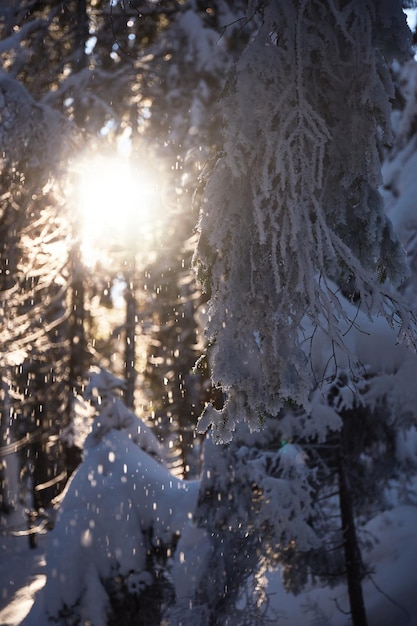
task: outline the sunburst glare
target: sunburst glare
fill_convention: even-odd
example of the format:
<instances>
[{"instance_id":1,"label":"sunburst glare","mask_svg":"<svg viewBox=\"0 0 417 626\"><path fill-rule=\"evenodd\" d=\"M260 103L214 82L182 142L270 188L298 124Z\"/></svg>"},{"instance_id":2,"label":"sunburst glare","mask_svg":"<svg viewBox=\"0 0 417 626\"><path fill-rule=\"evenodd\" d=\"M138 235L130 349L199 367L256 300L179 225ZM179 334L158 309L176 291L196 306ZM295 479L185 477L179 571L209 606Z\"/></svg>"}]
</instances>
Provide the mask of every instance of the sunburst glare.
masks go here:
<instances>
[{"instance_id":1,"label":"sunburst glare","mask_svg":"<svg viewBox=\"0 0 417 626\"><path fill-rule=\"evenodd\" d=\"M80 219L79 233L83 258L86 263L91 264L110 253L113 248L132 248L140 239L140 247L154 236L160 210L160 186L157 175L147 164L132 163L132 160L116 154L116 157L102 156L95 156L83 159L78 168L77 201Z\"/></svg>"}]
</instances>

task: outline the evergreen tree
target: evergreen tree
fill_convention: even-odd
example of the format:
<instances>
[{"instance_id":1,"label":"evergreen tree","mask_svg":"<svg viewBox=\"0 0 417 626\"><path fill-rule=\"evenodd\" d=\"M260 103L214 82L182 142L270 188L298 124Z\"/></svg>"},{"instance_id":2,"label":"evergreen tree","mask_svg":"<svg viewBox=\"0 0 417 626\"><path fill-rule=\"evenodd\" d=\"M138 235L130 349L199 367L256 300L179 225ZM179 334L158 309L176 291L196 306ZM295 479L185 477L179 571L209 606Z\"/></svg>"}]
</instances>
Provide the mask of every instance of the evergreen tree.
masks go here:
<instances>
[{"instance_id":1,"label":"evergreen tree","mask_svg":"<svg viewBox=\"0 0 417 626\"><path fill-rule=\"evenodd\" d=\"M306 522L323 550L322 542L329 530L320 511L311 512L311 494L328 480L329 493L338 493L341 529L333 528L334 561L317 570L334 576L339 564L347 577L353 622L358 625L367 623L360 580L365 575L354 517L369 514L369 494L359 485L358 474L380 499L386 480L396 475L396 453L392 441L405 425L382 408L387 395L381 393L378 366L360 346L359 332L386 336L392 350L391 323L400 335L414 343L414 329L411 308L398 291L408 273L403 251L385 214L380 194L382 157L392 139L389 100L395 94L386 63L395 58L407 58L410 40L400 3L296 1L254 4L250 8L261 13L262 24L236 64L223 99L225 124L223 152L209 177L201 207L195 265L210 295L207 331L213 383L224 392L224 408L207 407L200 420L201 433L211 426L216 441L229 442L239 421L247 421L252 431L264 427L268 433L276 422L279 435L274 442L291 441L304 451L310 497L294 496L304 507L290 519ZM291 589L301 588L309 552L317 563L316 549L305 552L298 540L285 539L276 560L284 563ZM338 380L343 390L335 406L327 390ZM390 459L381 473L380 454ZM269 93L269 107L258 95ZM293 552L305 553L298 565ZM205 511L204 495L201 491L200 511ZM285 527L278 524L276 542ZM232 513L225 515L234 528ZM335 557L344 547L344 558ZM379 314L387 323L376 321ZM292 499L284 508L294 506Z\"/></svg>"}]
</instances>

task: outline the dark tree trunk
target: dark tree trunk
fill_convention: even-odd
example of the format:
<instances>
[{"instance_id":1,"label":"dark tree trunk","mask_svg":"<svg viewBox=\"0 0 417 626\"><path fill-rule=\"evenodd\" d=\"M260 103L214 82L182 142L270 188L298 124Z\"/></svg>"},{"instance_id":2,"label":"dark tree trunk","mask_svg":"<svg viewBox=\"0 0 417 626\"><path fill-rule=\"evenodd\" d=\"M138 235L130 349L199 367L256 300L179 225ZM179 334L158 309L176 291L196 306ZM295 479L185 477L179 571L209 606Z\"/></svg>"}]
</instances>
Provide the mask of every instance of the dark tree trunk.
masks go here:
<instances>
[{"instance_id":1,"label":"dark tree trunk","mask_svg":"<svg viewBox=\"0 0 417 626\"><path fill-rule=\"evenodd\" d=\"M125 293L126 303L126 323L125 346L125 375L126 383L125 396L124 400L127 407L134 410L135 406L134 396L135 392L136 374L136 352L135 347L136 325L136 310L135 287L134 283L135 277L135 261L134 252L132 252L129 262L127 277L127 285Z\"/></svg>"},{"instance_id":2,"label":"dark tree trunk","mask_svg":"<svg viewBox=\"0 0 417 626\"><path fill-rule=\"evenodd\" d=\"M87 56L85 51L86 43L89 37L89 25L86 0L77 0L77 21L75 26L74 41L74 68L77 72L87 66Z\"/></svg>"},{"instance_id":3,"label":"dark tree trunk","mask_svg":"<svg viewBox=\"0 0 417 626\"><path fill-rule=\"evenodd\" d=\"M362 586L362 580L364 572L360 549L358 543L354 515L352 496L346 465L345 458L346 447L345 442L345 434L342 430L341 439L341 449L339 459L338 475L339 483L339 498L344 546L344 550L347 580L350 607L353 626L367 626L367 619L364 602Z\"/></svg>"},{"instance_id":4,"label":"dark tree trunk","mask_svg":"<svg viewBox=\"0 0 417 626\"><path fill-rule=\"evenodd\" d=\"M75 244L71 252L72 280L72 295L70 323L70 348L69 379L71 392L76 391L81 380L84 374L86 357L85 322L85 293L83 277L83 269L81 265L79 244Z\"/></svg>"}]
</instances>

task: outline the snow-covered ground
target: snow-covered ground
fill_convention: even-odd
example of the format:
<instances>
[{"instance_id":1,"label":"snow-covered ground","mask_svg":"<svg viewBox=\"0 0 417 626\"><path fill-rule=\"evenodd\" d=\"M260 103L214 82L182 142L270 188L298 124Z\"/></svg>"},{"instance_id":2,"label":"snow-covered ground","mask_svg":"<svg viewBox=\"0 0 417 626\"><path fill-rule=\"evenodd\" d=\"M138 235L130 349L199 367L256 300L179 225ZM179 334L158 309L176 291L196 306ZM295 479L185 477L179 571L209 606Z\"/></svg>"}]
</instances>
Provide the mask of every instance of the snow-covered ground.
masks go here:
<instances>
[{"instance_id":1,"label":"snow-covered ground","mask_svg":"<svg viewBox=\"0 0 417 626\"><path fill-rule=\"evenodd\" d=\"M115 397L110 397L104 405L85 444L85 460L68 483L53 532L38 535L38 548L30 549L26 529L26 521L22 512L9 516L8 528L2 527L0 538L0 626L45 626L48 622L48 614L56 615L62 605L79 607L81 623L96 626L105 626L108 599L100 580L107 579L114 566L123 576L135 570L146 587L146 570L144 556L149 545L146 538L148 529L153 528L152 537L161 545L172 545L172 535L186 530L179 542L171 573L179 601L183 592L187 597L192 583L200 580L200 563L204 561L205 531L193 530L190 522L197 498L199 481L183 481L171 475L160 456L159 443L149 429ZM417 477L399 499L397 486L393 484L389 495L392 508L374 517L361 531L361 537L373 547L362 554L372 573L363 584L369 626L417 626ZM351 623L348 614L349 604L345 584L331 589L311 586L298 596L285 593L278 571L269 573L266 583L273 623L291 626L347 626ZM416 458L417 432L412 428L400 448L410 461Z\"/></svg>"},{"instance_id":2,"label":"snow-covered ground","mask_svg":"<svg viewBox=\"0 0 417 626\"><path fill-rule=\"evenodd\" d=\"M374 571L371 577L363 583L369 626L417 626L417 505L402 505L379 515L370 522L366 528L375 545L366 556L366 561L372 564ZM37 548L32 551L28 546L27 537L9 537L2 544L0 567L0 626L16 626L23 624L34 626L43 626L32 613L30 620L25 619L31 609L35 595L45 584L45 553L50 535L42 535ZM276 609L278 616L276 623L291 626L347 626L351 623L349 617L342 612L349 610L346 588L341 586L331 589L310 589L296 597L284 592L278 572L269 575L268 591L270 595L271 608Z\"/></svg>"},{"instance_id":3,"label":"snow-covered ground","mask_svg":"<svg viewBox=\"0 0 417 626\"><path fill-rule=\"evenodd\" d=\"M29 548L27 536L12 536L4 534L0 539L0 625L5 626L16 626L21 624L33 605L35 595L44 585L46 581L45 568L45 549L47 539L46 535L39 535L38 546L35 550Z\"/></svg>"}]
</instances>

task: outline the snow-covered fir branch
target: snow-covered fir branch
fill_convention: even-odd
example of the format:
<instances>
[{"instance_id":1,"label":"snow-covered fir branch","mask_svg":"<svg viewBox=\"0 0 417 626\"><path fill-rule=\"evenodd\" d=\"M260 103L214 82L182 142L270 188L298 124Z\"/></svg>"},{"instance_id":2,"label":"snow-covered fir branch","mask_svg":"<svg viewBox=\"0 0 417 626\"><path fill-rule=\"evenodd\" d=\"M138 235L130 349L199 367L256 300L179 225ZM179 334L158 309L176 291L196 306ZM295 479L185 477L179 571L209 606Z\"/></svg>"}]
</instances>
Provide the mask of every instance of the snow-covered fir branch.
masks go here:
<instances>
[{"instance_id":1,"label":"snow-covered fir branch","mask_svg":"<svg viewBox=\"0 0 417 626\"><path fill-rule=\"evenodd\" d=\"M396 291L409 273L403 251L385 214L380 194L382 149L391 142L390 105L393 89L386 63L394 54L404 57L410 39L400 1L381 4L373 0L345 2L341 0L281 0L258 4L264 21L236 65L224 97L224 150L208 180L199 223L200 239L194 262L201 275L207 278L211 295L208 314L207 336L211 346L213 383L223 389L226 400L222 412L208 407L199 424L202 430L213 424L218 439L229 440L236 423L244 418L256 430L268 416L276 416L287 402L309 408L309 396L316 382L309 350L305 348L318 327L334 350L350 357L344 332L354 323L343 304L342 293L357 301L369 316L383 315L390 325L398 325L398 334L413 343L414 334L412 317Z\"/></svg>"}]
</instances>

